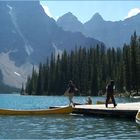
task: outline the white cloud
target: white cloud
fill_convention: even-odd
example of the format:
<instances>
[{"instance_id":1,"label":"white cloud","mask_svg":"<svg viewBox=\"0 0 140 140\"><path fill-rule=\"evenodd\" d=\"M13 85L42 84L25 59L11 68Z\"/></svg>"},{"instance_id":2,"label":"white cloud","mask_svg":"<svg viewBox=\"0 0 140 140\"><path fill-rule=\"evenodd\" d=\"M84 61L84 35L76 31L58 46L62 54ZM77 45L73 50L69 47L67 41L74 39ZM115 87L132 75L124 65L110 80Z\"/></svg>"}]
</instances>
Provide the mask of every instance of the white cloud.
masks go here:
<instances>
[{"instance_id":1,"label":"white cloud","mask_svg":"<svg viewBox=\"0 0 140 140\"><path fill-rule=\"evenodd\" d=\"M47 5L46 1L40 1L40 3L43 8L45 12L49 17L53 17L53 16L50 11Z\"/></svg>"},{"instance_id":2,"label":"white cloud","mask_svg":"<svg viewBox=\"0 0 140 140\"><path fill-rule=\"evenodd\" d=\"M133 8L135 9L131 9L128 13L129 14L125 17L126 18L124 19L129 18L138 14L139 12L140 14L140 8Z\"/></svg>"}]
</instances>

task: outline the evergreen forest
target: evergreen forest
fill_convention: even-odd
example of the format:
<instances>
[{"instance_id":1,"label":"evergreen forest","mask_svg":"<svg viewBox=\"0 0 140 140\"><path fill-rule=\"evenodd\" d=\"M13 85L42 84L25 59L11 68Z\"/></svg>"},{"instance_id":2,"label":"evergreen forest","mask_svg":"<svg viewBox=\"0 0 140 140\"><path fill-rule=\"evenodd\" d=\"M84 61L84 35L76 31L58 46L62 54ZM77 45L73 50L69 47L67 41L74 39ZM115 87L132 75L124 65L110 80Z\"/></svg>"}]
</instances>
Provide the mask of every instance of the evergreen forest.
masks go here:
<instances>
[{"instance_id":1,"label":"evergreen forest","mask_svg":"<svg viewBox=\"0 0 140 140\"><path fill-rule=\"evenodd\" d=\"M80 47L75 47L75 49L70 52L65 51L60 55L55 56L54 54L51 54L51 58L47 59L45 64L40 63L38 72L33 67L32 75L28 77L25 89L25 92L29 95L63 95L67 87L69 80L72 80L76 86L79 90L77 95L81 94L82 95L95 96L100 95L105 93L107 83L112 79L115 81L115 86L118 93L130 92L134 92L138 93L140 86L140 37L136 35L136 31L130 38L130 44L126 44L121 48L108 48L103 45L97 45L96 47L92 47L87 48L82 46Z\"/></svg>"}]
</instances>

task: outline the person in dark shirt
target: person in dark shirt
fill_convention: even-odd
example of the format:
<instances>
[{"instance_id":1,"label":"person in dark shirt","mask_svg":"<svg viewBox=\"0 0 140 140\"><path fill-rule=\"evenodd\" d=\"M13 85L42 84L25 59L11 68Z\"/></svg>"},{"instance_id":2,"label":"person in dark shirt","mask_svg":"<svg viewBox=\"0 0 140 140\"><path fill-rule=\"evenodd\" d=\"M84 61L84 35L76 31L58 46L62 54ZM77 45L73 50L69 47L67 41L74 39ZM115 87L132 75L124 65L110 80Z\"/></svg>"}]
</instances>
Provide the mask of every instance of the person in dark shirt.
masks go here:
<instances>
[{"instance_id":1,"label":"person in dark shirt","mask_svg":"<svg viewBox=\"0 0 140 140\"><path fill-rule=\"evenodd\" d=\"M73 80L70 80L68 86L68 90L69 88L68 92L69 92L68 96L69 98L70 104L73 104L73 100L72 100L74 96L75 91L77 91L78 90L72 81Z\"/></svg>"},{"instance_id":2,"label":"person in dark shirt","mask_svg":"<svg viewBox=\"0 0 140 140\"><path fill-rule=\"evenodd\" d=\"M107 109L109 101L111 98L113 105L114 103L114 107L118 106L117 105L114 98L114 81L112 79L108 85L107 85L106 89L107 93L106 104L105 104Z\"/></svg>"}]
</instances>

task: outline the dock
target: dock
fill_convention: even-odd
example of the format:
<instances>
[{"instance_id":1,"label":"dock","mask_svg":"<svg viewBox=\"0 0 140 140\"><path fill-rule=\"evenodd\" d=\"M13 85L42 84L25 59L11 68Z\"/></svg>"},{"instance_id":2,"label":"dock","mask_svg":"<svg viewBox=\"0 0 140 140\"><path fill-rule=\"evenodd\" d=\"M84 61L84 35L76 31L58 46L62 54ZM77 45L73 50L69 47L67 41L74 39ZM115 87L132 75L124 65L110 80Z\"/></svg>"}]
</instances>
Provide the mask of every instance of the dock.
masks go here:
<instances>
[{"instance_id":1,"label":"dock","mask_svg":"<svg viewBox=\"0 0 140 140\"><path fill-rule=\"evenodd\" d=\"M85 116L89 116L98 117L96 116L105 117L113 117L111 118L116 117L121 117L129 119L135 119L137 113L140 108L140 102L136 102L132 103L118 103L116 107L114 109L113 104L108 104L108 108L105 107L105 104L101 104L85 105L75 105L73 108L73 112L71 113L78 114L83 114ZM49 108L55 108L62 107L64 106L54 106L52 107Z\"/></svg>"},{"instance_id":2,"label":"dock","mask_svg":"<svg viewBox=\"0 0 140 140\"><path fill-rule=\"evenodd\" d=\"M95 116L108 117L119 117L128 118L135 119L137 113L140 108L140 102L137 102L133 103L118 103L116 107L114 108L112 104L109 104L107 109L105 106L105 104L95 105L76 105L74 108L73 113L86 115L89 116L93 116L97 117Z\"/></svg>"}]
</instances>

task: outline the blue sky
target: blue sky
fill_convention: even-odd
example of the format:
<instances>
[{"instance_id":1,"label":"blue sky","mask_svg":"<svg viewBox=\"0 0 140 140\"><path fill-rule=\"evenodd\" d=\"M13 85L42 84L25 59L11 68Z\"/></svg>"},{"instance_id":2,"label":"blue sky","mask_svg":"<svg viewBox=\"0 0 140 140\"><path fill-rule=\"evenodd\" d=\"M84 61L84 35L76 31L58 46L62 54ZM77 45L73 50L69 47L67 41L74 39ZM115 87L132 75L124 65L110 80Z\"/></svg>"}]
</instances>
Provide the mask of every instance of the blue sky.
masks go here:
<instances>
[{"instance_id":1,"label":"blue sky","mask_svg":"<svg viewBox=\"0 0 140 140\"><path fill-rule=\"evenodd\" d=\"M71 1L67 0L63 1L57 0L52 0L47 1L43 0L41 3L43 6L46 12L49 16L54 18L55 19L59 19L57 18L68 12L71 12L83 23L89 20L94 14L98 12L102 16L104 20L111 21L116 21L123 20L128 17L130 17L140 12L140 1L125 1L119 1L117 0L113 1L97 0L99 1L92 0L94 1L75 0Z\"/></svg>"}]
</instances>

